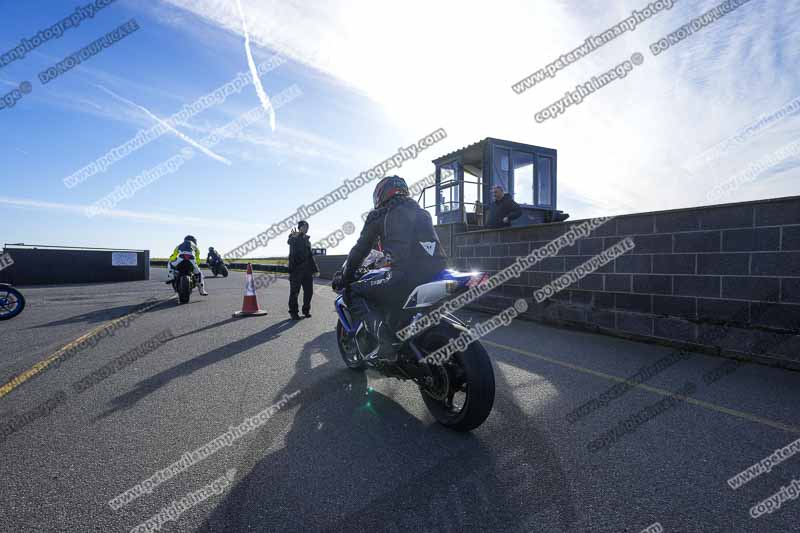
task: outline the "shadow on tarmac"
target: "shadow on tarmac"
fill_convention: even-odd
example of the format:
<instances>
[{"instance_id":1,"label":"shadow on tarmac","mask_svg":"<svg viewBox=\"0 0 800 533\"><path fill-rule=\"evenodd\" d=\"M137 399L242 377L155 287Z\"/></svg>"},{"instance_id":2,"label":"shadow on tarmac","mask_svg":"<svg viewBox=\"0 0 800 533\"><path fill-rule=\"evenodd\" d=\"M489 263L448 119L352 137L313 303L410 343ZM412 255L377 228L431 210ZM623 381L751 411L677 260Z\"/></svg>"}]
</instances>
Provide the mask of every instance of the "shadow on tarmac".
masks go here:
<instances>
[{"instance_id":1,"label":"shadow on tarmac","mask_svg":"<svg viewBox=\"0 0 800 533\"><path fill-rule=\"evenodd\" d=\"M175 340L181 338L190 336L219 327L229 324L236 321L241 319L231 317L208 325L198 329L194 330L178 335L174 336L171 340Z\"/></svg>"},{"instance_id":2,"label":"shadow on tarmac","mask_svg":"<svg viewBox=\"0 0 800 533\"><path fill-rule=\"evenodd\" d=\"M507 380L496 370L498 393L493 412L481 428L469 434L455 433L436 423L418 400L420 419L390 398L368 388L367 374L346 370L338 351L334 332L326 333L305 344L292 379L275 398L301 391L288 406L267 421L236 468L243 474L198 532L255 531L571 531L578 518L567 480L554 450L533 419L515 404ZM415 387L406 381L397 386Z\"/></svg>"},{"instance_id":3,"label":"shadow on tarmac","mask_svg":"<svg viewBox=\"0 0 800 533\"><path fill-rule=\"evenodd\" d=\"M95 417L95 421L105 418L119 411L126 410L135 406L137 402L166 385L173 380L193 373L204 368L270 341L298 323L288 319L272 325L249 336L230 343L172 367L150 377L138 383L134 389L111 400L112 407ZM202 328L191 333L192 334L217 326L235 319L231 318Z\"/></svg>"},{"instance_id":4,"label":"shadow on tarmac","mask_svg":"<svg viewBox=\"0 0 800 533\"><path fill-rule=\"evenodd\" d=\"M95 324L112 320L122 317L135 311L142 308L142 303L126 305L103 309L100 309L68 318L54 321L29 328L30 329L48 328L63 325L79 323ZM147 311L152 311L152 308Z\"/></svg>"}]
</instances>

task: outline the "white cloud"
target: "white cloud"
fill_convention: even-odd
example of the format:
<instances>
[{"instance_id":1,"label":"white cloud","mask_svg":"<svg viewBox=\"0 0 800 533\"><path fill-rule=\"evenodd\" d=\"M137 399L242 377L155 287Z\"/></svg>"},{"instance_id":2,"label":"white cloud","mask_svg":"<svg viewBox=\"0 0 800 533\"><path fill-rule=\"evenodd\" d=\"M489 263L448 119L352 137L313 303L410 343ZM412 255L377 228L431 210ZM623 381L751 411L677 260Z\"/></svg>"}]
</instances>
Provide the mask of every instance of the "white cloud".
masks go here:
<instances>
[{"instance_id":1,"label":"white cloud","mask_svg":"<svg viewBox=\"0 0 800 533\"><path fill-rule=\"evenodd\" d=\"M252 231L254 225L229 220L207 219L209 218L179 216L172 213L159 213L112 209L101 212L96 216L103 216L118 219L128 219L184 226L199 226L240 231ZM18 208L56 211L85 217L86 209L91 206L82 204L70 204L37 200L25 198L0 197L0 204Z\"/></svg>"},{"instance_id":2,"label":"white cloud","mask_svg":"<svg viewBox=\"0 0 800 533\"><path fill-rule=\"evenodd\" d=\"M326 74L377 102L403 135L413 138L437 127L445 127L450 136L433 157L490 135L559 149L559 186L598 208L623 212L701 205L706 190L730 172L721 164L700 178L687 175L681 168L684 161L795 95L798 85L796 75L785 67L796 62L796 52L787 51L786 20L798 20L798 7L775 0L749 3L655 58L647 46L715 5L719 1L677 2L673 9L660 14L524 94L516 95L510 85L614 24L647 5L647 1L561 3L514 0L491 2L410 0L401 4L351 0L319 4L290 0L243 0L252 40ZM537 125L532 115L562 96L566 91L630 57L633 52L642 52L646 61L626 78L608 86L553 121ZM242 31L235 3L222 0L165 0L171 4L236 35ZM730 162L758 158L764 148L749 145ZM770 193L754 186L740 192L747 199ZM773 150L790 139L775 139Z\"/></svg>"}]
</instances>

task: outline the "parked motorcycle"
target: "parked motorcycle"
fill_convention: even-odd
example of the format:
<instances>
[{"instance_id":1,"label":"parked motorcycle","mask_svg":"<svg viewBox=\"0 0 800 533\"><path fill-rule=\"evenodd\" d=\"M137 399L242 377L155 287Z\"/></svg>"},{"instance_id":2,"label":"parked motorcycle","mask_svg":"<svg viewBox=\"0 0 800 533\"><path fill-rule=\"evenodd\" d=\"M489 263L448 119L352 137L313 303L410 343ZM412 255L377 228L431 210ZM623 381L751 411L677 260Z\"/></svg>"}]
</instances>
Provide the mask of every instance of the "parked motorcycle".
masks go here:
<instances>
[{"instance_id":1,"label":"parked motorcycle","mask_svg":"<svg viewBox=\"0 0 800 533\"><path fill-rule=\"evenodd\" d=\"M15 317L21 313L25 307L26 301L23 295L16 289L15 289L8 284L0 283L0 320L8 320Z\"/></svg>"},{"instance_id":2,"label":"parked motorcycle","mask_svg":"<svg viewBox=\"0 0 800 533\"><path fill-rule=\"evenodd\" d=\"M178 257L185 259L176 266L172 284L173 288L178 295L180 304L188 303L193 289L199 285L199 274L194 274L194 269L191 262L195 257L191 254L182 254Z\"/></svg>"},{"instance_id":3,"label":"parked motorcycle","mask_svg":"<svg viewBox=\"0 0 800 533\"><path fill-rule=\"evenodd\" d=\"M378 340L367 331L362 323L353 321L343 295L340 270L333 284L339 294L334 303L338 318L336 330L339 351L346 365L354 371L363 371L369 366L389 377L416 382L426 406L440 424L457 431L469 431L481 425L490 414L495 397L495 383L492 364L489 355L479 341L471 342L463 352L457 352L440 364L424 360L427 356L468 330L467 325L452 314L444 314L440 323L407 339L399 348L397 362L393 363L368 358L378 349ZM421 317L421 310L429 308L478 284L484 283L489 277L484 273L465 273L444 269L431 282L418 286L409 296L402 310L388 312L386 324L393 324L398 330ZM356 272L356 280L365 280L384 275L391 267L376 268L384 255L374 250Z\"/></svg>"},{"instance_id":4,"label":"parked motorcycle","mask_svg":"<svg viewBox=\"0 0 800 533\"><path fill-rule=\"evenodd\" d=\"M218 259L207 263L212 272L215 278L216 277L221 274L224 277L228 277L229 272L227 266L222 259Z\"/></svg>"}]
</instances>

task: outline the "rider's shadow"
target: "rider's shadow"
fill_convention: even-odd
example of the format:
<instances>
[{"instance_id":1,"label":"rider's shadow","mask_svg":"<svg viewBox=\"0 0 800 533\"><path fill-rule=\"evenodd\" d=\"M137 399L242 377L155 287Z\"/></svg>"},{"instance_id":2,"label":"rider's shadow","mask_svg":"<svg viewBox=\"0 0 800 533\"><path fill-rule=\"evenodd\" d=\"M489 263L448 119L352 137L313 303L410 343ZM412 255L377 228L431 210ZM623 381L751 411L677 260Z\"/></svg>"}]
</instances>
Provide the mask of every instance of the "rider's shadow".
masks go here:
<instances>
[{"instance_id":1,"label":"rider's shadow","mask_svg":"<svg viewBox=\"0 0 800 533\"><path fill-rule=\"evenodd\" d=\"M437 424L429 414L419 419L390 398L369 389L367 375L347 370L339 355L334 333L326 333L307 343L300 354L292 380L274 398L300 390L300 394L261 427L240 464L230 466L248 474L237 481L199 531L462 531L466 530L533 531L537 519L545 515L565 532L577 518L570 492L551 445L536 428L536 423L508 398L495 400L495 411L484 424L483 435L454 433ZM508 440L486 439L505 425L503 432L518 436ZM497 371L498 391L509 386ZM508 430L509 424L524 426L524 431Z\"/></svg>"},{"instance_id":2,"label":"rider's shadow","mask_svg":"<svg viewBox=\"0 0 800 533\"><path fill-rule=\"evenodd\" d=\"M270 326L253 334L202 354L160 372L137 383L133 389L113 398L109 407L95 418L95 420L103 419L117 412L132 408L141 400L150 394L169 384L173 380L182 378L207 367L251 349L262 345L278 337L297 324L297 322L287 319ZM225 319L225 320L188 333L190 335L212 328L236 319ZM183 334L169 340L170 343L187 334Z\"/></svg>"},{"instance_id":3,"label":"rider's shadow","mask_svg":"<svg viewBox=\"0 0 800 533\"><path fill-rule=\"evenodd\" d=\"M104 322L117 319L142 309L144 304L126 304L119 306L95 310L77 315L67 318L53 321L28 328L31 329L50 328L63 325L80 323L93 324ZM154 308L149 308L149 312L153 312ZM162 301L159 306L164 304Z\"/></svg>"}]
</instances>

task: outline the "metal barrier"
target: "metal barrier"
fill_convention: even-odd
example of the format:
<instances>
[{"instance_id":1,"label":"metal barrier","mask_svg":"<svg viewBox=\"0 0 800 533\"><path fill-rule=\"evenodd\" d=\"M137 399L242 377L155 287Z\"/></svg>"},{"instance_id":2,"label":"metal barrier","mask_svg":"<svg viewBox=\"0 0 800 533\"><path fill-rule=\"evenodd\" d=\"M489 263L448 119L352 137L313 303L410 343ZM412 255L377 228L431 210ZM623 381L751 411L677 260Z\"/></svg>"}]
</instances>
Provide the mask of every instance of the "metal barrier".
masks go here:
<instances>
[{"instance_id":1,"label":"metal barrier","mask_svg":"<svg viewBox=\"0 0 800 533\"><path fill-rule=\"evenodd\" d=\"M20 244L4 244L3 253L11 258L11 264L0 271L0 281L20 285L136 281L149 279L149 250L139 250L38 245Z\"/></svg>"}]
</instances>

